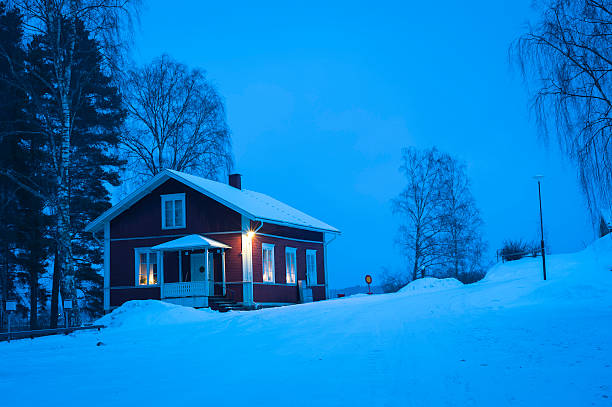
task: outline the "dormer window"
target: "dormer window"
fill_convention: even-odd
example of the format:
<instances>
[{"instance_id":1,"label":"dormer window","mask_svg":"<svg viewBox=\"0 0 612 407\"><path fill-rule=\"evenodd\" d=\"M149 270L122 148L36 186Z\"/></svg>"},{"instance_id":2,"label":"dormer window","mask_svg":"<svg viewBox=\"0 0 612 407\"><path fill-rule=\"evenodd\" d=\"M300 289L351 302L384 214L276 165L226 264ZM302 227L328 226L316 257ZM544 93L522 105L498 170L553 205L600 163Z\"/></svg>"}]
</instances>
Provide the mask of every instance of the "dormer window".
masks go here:
<instances>
[{"instance_id":1,"label":"dormer window","mask_svg":"<svg viewBox=\"0 0 612 407\"><path fill-rule=\"evenodd\" d=\"M177 194L161 195L162 229L176 229L185 227L185 194L183 193Z\"/></svg>"}]
</instances>

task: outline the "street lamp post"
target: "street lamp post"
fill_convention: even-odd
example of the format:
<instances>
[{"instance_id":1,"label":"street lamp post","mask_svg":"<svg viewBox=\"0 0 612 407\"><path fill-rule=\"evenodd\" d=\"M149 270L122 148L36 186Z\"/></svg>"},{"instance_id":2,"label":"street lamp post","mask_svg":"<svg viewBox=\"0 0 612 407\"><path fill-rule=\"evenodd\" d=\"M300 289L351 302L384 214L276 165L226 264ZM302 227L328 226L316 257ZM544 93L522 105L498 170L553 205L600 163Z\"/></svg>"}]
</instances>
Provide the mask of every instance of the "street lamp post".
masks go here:
<instances>
[{"instance_id":1,"label":"street lamp post","mask_svg":"<svg viewBox=\"0 0 612 407\"><path fill-rule=\"evenodd\" d=\"M545 280L547 279L546 272L545 249L544 237L543 230L542 204L541 195L541 180L543 177L543 175L537 175L533 177L536 179L538 183L539 210L540 215L541 237L541 253L542 257L543 275L543 279Z\"/></svg>"}]
</instances>

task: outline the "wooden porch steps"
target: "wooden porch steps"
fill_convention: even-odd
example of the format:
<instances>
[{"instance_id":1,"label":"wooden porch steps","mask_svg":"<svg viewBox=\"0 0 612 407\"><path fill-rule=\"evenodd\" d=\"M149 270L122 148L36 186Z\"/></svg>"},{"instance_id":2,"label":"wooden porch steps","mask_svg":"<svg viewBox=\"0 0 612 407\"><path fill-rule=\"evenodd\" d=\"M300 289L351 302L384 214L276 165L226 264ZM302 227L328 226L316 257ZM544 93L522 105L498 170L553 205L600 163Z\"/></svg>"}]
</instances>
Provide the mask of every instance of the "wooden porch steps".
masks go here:
<instances>
[{"instance_id":1,"label":"wooden porch steps","mask_svg":"<svg viewBox=\"0 0 612 407\"><path fill-rule=\"evenodd\" d=\"M208 298L208 302L209 306L212 310L216 310L220 312L227 312L231 310L241 311L244 310L250 310L251 308L241 304L237 303L235 300L221 296L212 296Z\"/></svg>"}]
</instances>

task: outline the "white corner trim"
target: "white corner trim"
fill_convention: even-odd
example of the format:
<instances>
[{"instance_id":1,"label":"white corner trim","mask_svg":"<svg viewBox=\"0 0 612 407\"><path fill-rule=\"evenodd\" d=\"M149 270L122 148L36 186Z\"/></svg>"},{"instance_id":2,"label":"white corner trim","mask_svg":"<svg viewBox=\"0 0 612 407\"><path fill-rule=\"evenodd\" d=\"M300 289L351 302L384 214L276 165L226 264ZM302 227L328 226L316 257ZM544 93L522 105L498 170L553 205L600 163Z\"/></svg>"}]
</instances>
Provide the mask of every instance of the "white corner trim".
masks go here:
<instances>
[{"instance_id":1,"label":"white corner trim","mask_svg":"<svg viewBox=\"0 0 612 407\"><path fill-rule=\"evenodd\" d=\"M324 233L323 236L324 243L323 247L324 265L324 275L325 291L326 299L330 299L330 294L328 278L328 245L337 238L338 234L330 234L332 237L328 241L327 237L328 233Z\"/></svg>"},{"instance_id":2,"label":"white corner trim","mask_svg":"<svg viewBox=\"0 0 612 407\"><path fill-rule=\"evenodd\" d=\"M252 251L252 239L247 234L250 229L250 219L243 215L241 218L241 227L242 231L241 238L241 251L242 259L243 281L243 303L250 305L254 304L253 291L253 274Z\"/></svg>"}]
</instances>

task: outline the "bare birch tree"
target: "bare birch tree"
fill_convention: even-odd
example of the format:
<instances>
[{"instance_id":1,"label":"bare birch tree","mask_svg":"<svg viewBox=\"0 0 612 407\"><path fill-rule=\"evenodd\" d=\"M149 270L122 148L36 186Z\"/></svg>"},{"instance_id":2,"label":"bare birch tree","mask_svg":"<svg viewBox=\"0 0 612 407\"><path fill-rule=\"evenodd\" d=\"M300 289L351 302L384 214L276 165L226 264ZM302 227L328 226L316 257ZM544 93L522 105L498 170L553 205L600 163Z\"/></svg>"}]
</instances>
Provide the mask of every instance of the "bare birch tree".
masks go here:
<instances>
[{"instance_id":1,"label":"bare birch tree","mask_svg":"<svg viewBox=\"0 0 612 407\"><path fill-rule=\"evenodd\" d=\"M598 217L600 209L610 208L612 204L612 77L612 2L608 0L542 0L535 3L540 18L537 23L528 27L528 31L511 46L511 54L518 63L533 95L533 107L542 133L545 137L554 132L562 148L578 166L581 183L594 219Z\"/></svg>"},{"instance_id":2,"label":"bare birch tree","mask_svg":"<svg viewBox=\"0 0 612 407\"><path fill-rule=\"evenodd\" d=\"M86 77L75 78L73 74L77 21L83 22L84 26L101 44L109 70L115 68L118 60L117 50L121 48L124 23L130 20L131 13L135 10L129 0L23 0L12 2L23 16L26 33L30 38L38 36L48 39L46 45L47 57L53 67L52 77L43 76L35 70L26 71L34 81L18 76L13 77L14 84L26 92L37 109L36 113L41 123L41 136L46 138L52 159L54 188L50 191L32 183L27 174L3 173L21 186L46 201L56 217L56 255L53 281L63 286L63 291L68 298L76 300L76 290L71 240L72 234L70 223L70 178L72 133L79 97L80 80L86 80ZM57 302L52 302L51 319L57 318ZM42 86L47 96L43 99L39 98L40 92L35 86ZM10 58L8 54L1 57Z\"/></svg>"},{"instance_id":3,"label":"bare birch tree","mask_svg":"<svg viewBox=\"0 0 612 407\"><path fill-rule=\"evenodd\" d=\"M441 248L446 259L446 274L458 279L463 275L480 271L482 254L485 248L481 235L480 229L483 223L470 188L470 183L464 164L449 156L445 156L442 162L440 189L441 207L441 214L443 233L441 239Z\"/></svg>"},{"instance_id":4,"label":"bare birch tree","mask_svg":"<svg viewBox=\"0 0 612 407\"><path fill-rule=\"evenodd\" d=\"M402 163L399 170L404 174L407 183L403 190L397 198L393 200L393 211L400 216L402 220L399 229L399 236L398 240L403 252L412 262L412 280L432 273L434 269L442 264L443 258L441 247L441 236L443 229L441 210L441 193L440 186L442 179L441 165L444 155L434 148L429 150L421 151L414 148L405 148L402 153Z\"/></svg>"},{"instance_id":5,"label":"bare birch tree","mask_svg":"<svg viewBox=\"0 0 612 407\"><path fill-rule=\"evenodd\" d=\"M411 280L427 276L451 276L457 278L462 278L481 271L481 260L486 246L483 242L480 232L482 221L470 189L470 184L464 164L434 148L422 151L413 148L403 149L402 162L400 170L405 176L407 183L400 195L393 202L393 211L401 217L398 242L404 254L411 261Z\"/></svg>"},{"instance_id":6,"label":"bare birch tree","mask_svg":"<svg viewBox=\"0 0 612 407\"><path fill-rule=\"evenodd\" d=\"M124 89L125 104L128 111L130 122L122 140L123 145L127 153L130 170L140 179L156 175L165 168L194 173L213 179L230 170L232 164L230 134L227 126L223 102L213 85L208 81L204 72L198 69L192 69L164 55L149 64L129 72Z\"/></svg>"}]
</instances>

